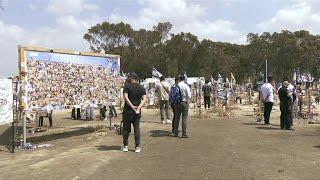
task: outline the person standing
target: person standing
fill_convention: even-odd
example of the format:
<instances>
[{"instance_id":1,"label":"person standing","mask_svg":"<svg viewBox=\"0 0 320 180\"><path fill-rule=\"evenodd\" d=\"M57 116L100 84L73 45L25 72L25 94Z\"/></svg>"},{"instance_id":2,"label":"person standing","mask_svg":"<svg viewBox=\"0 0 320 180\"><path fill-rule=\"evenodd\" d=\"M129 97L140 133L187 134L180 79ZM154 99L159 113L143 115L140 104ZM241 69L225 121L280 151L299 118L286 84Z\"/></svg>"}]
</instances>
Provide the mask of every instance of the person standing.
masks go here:
<instances>
[{"instance_id":1,"label":"person standing","mask_svg":"<svg viewBox=\"0 0 320 180\"><path fill-rule=\"evenodd\" d=\"M155 92L156 92L158 97L160 109L161 120L163 124L170 123L168 124L172 123L172 122L169 117L169 111L168 113L169 107L169 98L170 86L165 80L164 76L161 76L160 78L160 82L161 83L157 84Z\"/></svg>"},{"instance_id":2,"label":"person standing","mask_svg":"<svg viewBox=\"0 0 320 180\"><path fill-rule=\"evenodd\" d=\"M175 77L175 83L171 88L169 98L169 102L171 107L173 111L173 115L172 128L172 133L174 134L175 127L175 123L177 116L176 107L180 102L181 100L180 91L178 86L179 80L178 76L176 79Z\"/></svg>"},{"instance_id":3,"label":"person standing","mask_svg":"<svg viewBox=\"0 0 320 180\"><path fill-rule=\"evenodd\" d=\"M262 101L264 105L264 117L265 125L270 125L270 116L272 109L274 101L274 88L272 84L274 84L274 81L272 76L268 77L268 82L263 84L261 87Z\"/></svg>"},{"instance_id":4,"label":"person standing","mask_svg":"<svg viewBox=\"0 0 320 180\"><path fill-rule=\"evenodd\" d=\"M206 110L208 106L208 110L209 109L211 104L210 98L212 91L211 85L207 84L210 82L207 80L205 81L205 85L203 85L202 90L204 98L204 105Z\"/></svg>"},{"instance_id":5,"label":"person standing","mask_svg":"<svg viewBox=\"0 0 320 180\"><path fill-rule=\"evenodd\" d=\"M280 109L281 113L280 118L280 125L281 129L292 130L294 130L291 128L292 124L292 105L293 103L292 94L288 88L289 88L290 84L286 81L285 80L282 84L282 86L279 90L278 92L280 101Z\"/></svg>"},{"instance_id":6,"label":"person standing","mask_svg":"<svg viewBox=\"0 0 320 180\"><path fill-rule=\"evenodd\" d=\"M178 137L179 121L182 113L182 138L186 138L190 137L187 134L187 122L189 105L189 101L191 97L191 93L190 88L185 82L185 76L180 76L180 82L178 83L178 87L180 91L181 100L180 101L176 106L177 119L176 117L174 128L175 128L174 132L174 136Z\"/></svg>"},{"instance_id":7,"label":"person standing","mask_svg":"<svg viewBox=\"0 0 320 180\"><path fill-rule=\"evenodd\" d=\"M140 129L141 109L146 101L146 92L144 88L138 83L138 77L136 73L129 73L128 75L127 82L125 85L123 90L123 94L125 102L123 113L123 143L124 147L123 148L123 152L128 152L128 141L129 135L131 131L131 125L132 123L134 128L135 148L135 152L138 153L141 151L140 146Z\"/></svg>"}]
</instances>

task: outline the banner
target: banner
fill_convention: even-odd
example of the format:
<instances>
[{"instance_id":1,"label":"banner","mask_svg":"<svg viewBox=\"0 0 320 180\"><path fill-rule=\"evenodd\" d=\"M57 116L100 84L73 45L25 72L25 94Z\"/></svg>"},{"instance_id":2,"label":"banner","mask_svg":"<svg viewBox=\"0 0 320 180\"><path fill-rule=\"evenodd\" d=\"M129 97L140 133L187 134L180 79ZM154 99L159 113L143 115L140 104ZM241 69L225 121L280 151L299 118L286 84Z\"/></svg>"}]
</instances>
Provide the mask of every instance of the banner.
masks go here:
<instances>
[{"instance_id":1,"label":"banner","mask_svg":"<svg viewBox=\"0 0 320 180\"><path fill-rule=\"evenodd\" d=\"M8 79L0 79L0 125L8 124L13 122L13 94L12 85L12 81Z\"/></svg>"}]
</instances>

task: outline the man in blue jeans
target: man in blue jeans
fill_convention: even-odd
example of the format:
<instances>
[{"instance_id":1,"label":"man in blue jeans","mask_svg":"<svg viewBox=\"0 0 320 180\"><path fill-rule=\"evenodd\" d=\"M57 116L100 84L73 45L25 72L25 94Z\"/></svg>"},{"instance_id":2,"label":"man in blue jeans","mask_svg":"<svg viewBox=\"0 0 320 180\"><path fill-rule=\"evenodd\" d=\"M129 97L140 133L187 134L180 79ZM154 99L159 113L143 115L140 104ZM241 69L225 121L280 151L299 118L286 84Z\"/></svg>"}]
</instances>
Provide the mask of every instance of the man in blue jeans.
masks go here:
<instances>
[{"instance_id":1,"label":"man in blue jeans","mask_svg":"<svg viewBox=\"0 0 320 180\"><path fill-rule=\"evenodd\" d=\"M134 129L135 147L135 151L136 153L140 153L140 129L141 109L146 101L146 92L144 88L138 83L138 77L136 73L129 73L128 76L126 84L124 86L123 92L125 103L123 113L123 143L124 147L123 148L123 152L128 152L128 141L129 135L131 131L131 124L133 125Z\"/></svg>"}]
</instances>

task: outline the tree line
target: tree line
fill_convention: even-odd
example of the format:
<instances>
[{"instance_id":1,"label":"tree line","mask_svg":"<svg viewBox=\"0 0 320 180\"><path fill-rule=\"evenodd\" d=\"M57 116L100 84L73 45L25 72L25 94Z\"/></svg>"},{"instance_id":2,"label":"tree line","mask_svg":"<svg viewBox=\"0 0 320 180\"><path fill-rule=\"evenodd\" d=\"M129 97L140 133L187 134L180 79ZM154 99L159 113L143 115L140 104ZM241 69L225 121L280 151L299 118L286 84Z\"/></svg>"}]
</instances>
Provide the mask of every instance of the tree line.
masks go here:
<instances>
[{"instance_id":1,"label":"tree line","mask_svg":"<svg viewBox=\"0 0 320 180\"><path fill-rule=\"evenodd\" d=\"M268 73L273 76L276 80L280 81L285 78L291 80L294 69L299 68L300 72L310 72L316 79L320 77L320 36L311 34L307 31L303 30L294 32L284 30L280 33L272 33L266 32L261 34L249 33L247 36L247 45L240 45L222 42L217 42L207 39L199 40L198 37L190 33L182 33L174 34L170 32L172 28L172 24L168 22L161 22L154 26L151 30L143 29L135 30L128 24L122 22L116 24L104 22L91 27L83 37L90 45L90 49L95 52L101 52L109 54L116 54L121 55L121 69L125 72L135 71L143 78L151 77L151 71L154 66L157 69L167 77L172 77L182 73L186 72L189 77L194 76L202 76L208 78L212 77L216 80L219 72L223 77L230 77L231 71L238 82L247 82L249 78L254 82L263 80L266 60L268 61Z\"/></svg>"}]
</instances>

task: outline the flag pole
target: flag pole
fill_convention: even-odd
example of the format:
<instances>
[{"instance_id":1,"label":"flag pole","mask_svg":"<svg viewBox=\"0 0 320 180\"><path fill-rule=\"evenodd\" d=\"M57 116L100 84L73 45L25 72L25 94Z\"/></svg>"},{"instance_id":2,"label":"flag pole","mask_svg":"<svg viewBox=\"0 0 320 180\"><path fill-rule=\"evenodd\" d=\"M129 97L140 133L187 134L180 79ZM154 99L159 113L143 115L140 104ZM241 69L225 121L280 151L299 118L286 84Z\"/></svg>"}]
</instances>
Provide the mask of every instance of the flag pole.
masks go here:
<instances>
[{"instance_id":1,"label":"flag pole","mask_svg":"<svg viewBox=\"0 0 320 180\"><path fill-rule=\"evenodd\" d=\"M265 81L267 83L268 82L267 78L268 80L268 61L266 58L265 63L265 69L266 67L265 72L265 79L266 77Z\"/></svg>"}]
</instances>

